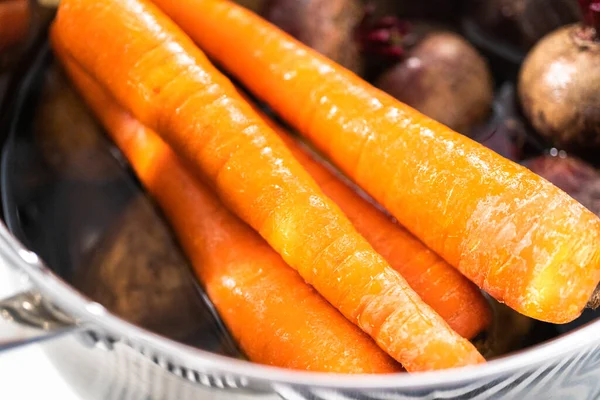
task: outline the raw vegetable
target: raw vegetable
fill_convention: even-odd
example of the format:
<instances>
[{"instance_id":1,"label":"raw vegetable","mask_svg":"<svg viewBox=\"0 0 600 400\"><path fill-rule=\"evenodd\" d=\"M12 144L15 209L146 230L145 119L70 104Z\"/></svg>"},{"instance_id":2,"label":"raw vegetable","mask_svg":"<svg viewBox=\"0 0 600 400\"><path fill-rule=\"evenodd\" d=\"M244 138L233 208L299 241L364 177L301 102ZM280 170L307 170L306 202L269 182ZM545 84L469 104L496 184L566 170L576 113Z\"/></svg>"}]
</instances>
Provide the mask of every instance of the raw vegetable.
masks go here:
<instances>
[{"instance_id":1,"label":"raw vegetable","mask_svg":"<svg viewBox=\"0 0 600 400\"><path fill-rule=\"evenodd\" d=\"M524 165L537 174L551 182L563 190L595 214L600 216L600 172L592 166L581 160L572 156L568 156L565 152L552 149L549 154L543 155L526 161ZM597 287L588 302L587 307L595 309L600 306L600 287Z\"/></svg>"},{"instance_id":2,"label":"raw vegetable","mask_svg":"<svg viewBox=\"0 0 600 400\"><path fill-rule=\"evenodd\" d=\"M354 37L354 32L363 15L363 7L360 0L266 0L261 14L268 20L310 47L316 50L358 74L362 73L363 61Z\"/></svg>"},{"instance_id":3,"label":"raw vegetable","mask_svg":"<svg viewBox=\"0 0 600 400\"><path fill-rule=\"evenodd\" d=\"M174 229L197 274L224 321L246 355L255 362L295 369L344 373L388 373L400 371L400 366L380 349L369 337L348 321L311 288L249 227L229 212L218 200L208 187L192 176L165 143L153 132L146 128L122 109L92 80L72 64L67 63L70 75L113 139L126 155L145 187L159 203Z\"/></svg>"},{"instance_id":4,"label":"raw vegetable","mask_svg":"<svg viewBox=\"0 0 600 400\"><path fill-rule=\"evenodd\" d=\"M167 225L148 197L140 193L96 246L85 268L77 269L73 279L77 288L90 298L100 303L112 312L132 323L176 340L188 340L194 335L210 329L206 322L211 318L201 301L191 275L188 263Z\"/></svg>"},{"instance_id":5,"label":"raw vegetable","mask_svg":"<svg viewBox=\"0 0 600 400\"><path fill-rule=\"evenodd\" d=\"M60 69L56 68L49 71L41 98L40 105L35 123L35 140L48 171L52 171L66 178L86 182L109 182L119 175L120 171L113 158L105 149L106 141L101 128L74 89L69 85L68 81Z\"/></svg>"},{"instance_id":6,"label":"raw vegetable","mask_svg":"<svg viewBox=\"0 0 600 400\"><path fill-rule=\"evenodd\" d=\"M406 282L357 232L336 205L326 197L277 136L239 95L232 83L219 72L184 33L152 4L143 0L67 0L61 2L52 31L53 45L88 72L145 125L159 133L186 162L197 176L203 176L232 210L260 234L301 276L346 317L375 339L381 347L411 372L456 367L483 362L483 358L470 343L448 327L444 320L419 298Z\"/></svg>"},{"instance_id":7,"label":"raw vegetable","mask_svg":"<svg viewBox=\"0 0 600 400\"><path fill-rule=\"evenodd\" d=\"M524 113L538 132L559 148L584 153L600 150L600 96L598 90L600 86L600 73L597 66L600 62L600 1L584 1L585 23L566 26L544 37L528 55L521 69L519 80L519 94Z\"/></svg>"},{"instance_id":8,"label":"raw vegetable","mask_svg":"<svg viewBox=\"0 0 600 400\"><path fill-rule=\"evenodd\" d=\"M401 101L443 124L463 134L469 134L473 127L483 122L490 112L493 98L493 88L491 75L486 62L470 44L459 35L449 32L436 32L428 35L413 48L406 53L404 60L386 71L375 82L376 86Z\"/></svg>"},{"instance_id":9,"label":"raw vegetable","mask_svg":"<svg viewBox=\"0 0 600 400\"><path fill-rule=\"evenodd\" d=\"M452 329L465 338L471 339L488 328L491 321L491 311L487 301L477 287L425 246L404 228L391 220L388 216L357 194L342 180L315 159L316 154L310 154L308 148L298 143L278 124L263 114L262 116L284 141L294 156L314 179L326 195L336 203L351 221L358 232L364 236L378 253L382 255L394 269L400 273L423 300L445 319Z\"/></svg>"},{"instance_id":10,"label":"raw vegetable","mask_svg":"<svg viewBox=\"0 0 600 400\"><path fill-rule=\"evenodd\" d=\"M600 279L600 220L564 192L525 168L503 158L496 153L430 119L373 87L341 67L303 45L252 13L224 0L155 0L204 50L311 141L343 171L395 216L400 223L489 294L527 316L555 323L564 323L575 319L581 312Z\"/></svg>"}]
</instances>

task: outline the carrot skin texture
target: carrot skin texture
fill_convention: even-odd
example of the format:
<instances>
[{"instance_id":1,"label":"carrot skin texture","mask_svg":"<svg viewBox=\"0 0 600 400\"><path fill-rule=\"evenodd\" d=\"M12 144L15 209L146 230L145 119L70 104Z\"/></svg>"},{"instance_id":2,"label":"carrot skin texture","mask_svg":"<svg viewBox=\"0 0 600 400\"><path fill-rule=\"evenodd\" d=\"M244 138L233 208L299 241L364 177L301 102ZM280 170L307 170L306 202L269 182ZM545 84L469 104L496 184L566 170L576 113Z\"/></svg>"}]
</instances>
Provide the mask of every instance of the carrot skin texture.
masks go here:
<instances>
[{"instance_id":1,"label":"carrot skin texture","mask_svg":"<svg viewBox=\"0 0 600 400\"><path fill-rule=\"evenodd\" d=\"M380 203L425 244L495 298L527 316L554 323L566 323L579 316L600 279L600 220L561 190L535 174L425 116L365 82L355 75L310 49L254 14L226 0L153 0L168 14L211 56L313 143L343 171Z\"/></svg>"},{"instance_id":2,"label":"carrot skin texture","mask_svg":"<svg viewBox=\"0 0 600 400\"><path fill-rule=\"evenodd\" d=\"M66 63L71 77L112 138L127 156L141 181L159 204L172 225L198 276L223 319L244 352L252 361L287 368L336 373L391 373L401 371L401 367L357 327L348 321L309 286L251 229L226 209L207 186L195 179L186 169L169 147L153 132L142 125L121 108L84 72Z\"/></svg>"},{"instance_id":3,"label":"carrot skin texture","mask_svg":"<svg viewBox=\"0 0 600 400\"><path fill-rule=\"evenodd\" d=\"M398 271L423 301L432 307L457 333L470 340L488 328L492 319L490 306L478 287L424 245L409 232L356 193L331 171L317 160L315 155L310 155L309 150L294 140L286 130L266 115L258 111L261 116L283 140L294 156L318 184L325 194L337 204L350 220L359 233L364 236L377 252L383 256L394 269Z\"/></svg>"},{"instance_id":4,"label":"carrot skin texture","mask_svg":"<svg viewBox=\"0 0 600 400\"><path fill-rule=\"evenodd\" d=\"M277 136L239 95L231 82L221 75L187 36L151 3L143 0L66 0L61 2L52 30L53 45L72 58L143 124L159 134L198 176L203 176L227 206L260 234L299 274L348 319L372 337L378 345L410 371L422 371L470 365L485 361L473 345L455 332L432 310L358 233L336 205L326 197Z\"/></svg>"}]
</instances>

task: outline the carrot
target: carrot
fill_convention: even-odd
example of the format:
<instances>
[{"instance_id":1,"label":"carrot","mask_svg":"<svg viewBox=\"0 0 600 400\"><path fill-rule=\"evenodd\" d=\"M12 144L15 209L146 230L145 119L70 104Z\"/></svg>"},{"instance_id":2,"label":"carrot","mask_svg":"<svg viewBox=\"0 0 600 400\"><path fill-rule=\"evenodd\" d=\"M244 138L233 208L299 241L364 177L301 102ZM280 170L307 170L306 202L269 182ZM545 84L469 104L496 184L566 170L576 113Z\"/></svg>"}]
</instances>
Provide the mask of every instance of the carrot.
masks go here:
<instances>
[{"instance_id":1,"label":"carrot","mask_svg":"<svg viewBox=\"0 0 600 400\"><path fill-rule=\"evenodd\" d=\"M489 304L480 291L475 285L424 245L409 232L356 193L330 170L319 162L318 156L290 136L283 127L257 109L257 112L282 139L294 156L313 178L327 196L335 202L350 220L359 233L364 236L374 249L386 259L390 265L404 277L413 290L445 320L457 333L466 338L471 339L488 328L492 318Z\"/></svg>"},{"instance_id":2,"label":"carrot","mask_svg":"<svg viewBox=\"0 0 600 400\"><path fill-rule=\"evenodd\" d=\"M368 84L352 73L305 46L254 14L226 0L153 0L168 14L211 56L311 141L345 173L395 216L397 220L449 263L498 300L531 317L555 323L564 323L577 318L600 279L600 220L565 193L533 173L421 114Z\"/></svg>"},{"instance_id":3,"label":"carrot","mask_svg":"<svg viewBox=\"0 0 600 400\"><path fill-rule=\"evenodd\" d=\"M0 2L0 50L2 50L17 43L25 37L28 31L30 15L30 3L26 0L5 0Z\"/></svg>"},{"instance_id":4,"label":"carrot","mask_svg":"<svg viewBox=\"0 0 600 400\"><path fill-rule=\"evenodd\" d=\"M72 58L143 124L157 132L185 161L196 175L204 177L231 209L262 236L301 276L346 317L375 339L378 345L411 372L462 366L485 361L473 345L451 329L371 247L332 201L326 197L277 136L239 95L231 82L217 71L204 55L180 29L154 6L145 0L66 0L61 2L52 30L53 45Z\"/></svg>"},{"instance_id":5,"label":"carrot","mask_svg":"<svg viewBox=\"0 0 600 400\"><path fill-rule=\"evenodd\" d=\"M401 371L400 366L379 348L367 335L347 320L299 277L264 240L223 206L207 186L194 179L164 142L116 104L91 78L72 64L65 63L77 87L116 143L129 159L139 178L161 207L172 225L199 278L224 321L246 355L255 362L289 368L338 373L388 373Z\"/></svg>"}]
</instances>

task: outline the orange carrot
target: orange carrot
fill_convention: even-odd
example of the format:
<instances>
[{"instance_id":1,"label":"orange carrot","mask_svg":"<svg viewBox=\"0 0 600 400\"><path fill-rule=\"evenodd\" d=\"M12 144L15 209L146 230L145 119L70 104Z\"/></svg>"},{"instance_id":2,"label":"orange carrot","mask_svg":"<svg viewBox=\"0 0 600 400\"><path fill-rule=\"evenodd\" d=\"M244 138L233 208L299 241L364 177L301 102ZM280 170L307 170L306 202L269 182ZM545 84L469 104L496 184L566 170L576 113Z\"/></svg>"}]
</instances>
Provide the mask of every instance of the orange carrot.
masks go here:
<instances>
[{"instance_id":1,"label":"orange carrot","mask_svg":"<svg viewBox=\"0 0 600 400\"><path fill-rule=\"evenodd\" d=\"M172 225L199 278L228 328L250 360L260 363L288 368L341 373L388 373L401 371L400 366L379 348L367 335L347 320L309 286L251 229L228 211L217 199L206 186L197 181L182 165L170 148L153 132L146 128L122 109L91 79L72 65L67 65L71 77L112 138L127 156L141 181L157 201Z\"/></svg>"},{"instance_id":2,"label":"orange carrot","mask_svg":"<svg viewBox=\"0 0 600 400\"><path fill-rule=\"evenodd\" d=\"M153 0L168 14L212 57L234 75L312 142L344 172L394 215L399 222L452 265L491 295L522 313L535 318L556 323L570 322L579 315L600 280L600 220L569 196L542 178L473 141L428 118L368 84L355 75L310 49L254 14L226 0Z\"/></svg>"},{"instance_id":3,"label":"orange carrot","mask_svg":"<svg viewBox=\"0 0 600 400\"><path fill-rule=\"evenodd\" d=\"M315 159L315 154L310 155L309 150L297 142L279 125L267 116L258 112L283 140L294 156L313 178L327 196L335 202L350 220L359 233L364 236L377 252L383 256L393 268L401 274L417 294L441 316L445 319L452 329L469 340L488 328L492 318L489 304L477 286L471 282L423 244L404 228L390 220L388 216L357 194L345 183Z\"/></svg>"},{"instance_id":4,"label":"orange carrot","mask_svg":"<svg viewBox=\"0 0 600 400\"><path fill-rule=\"evenodd\" d=\"M462 366L485 361L473 345L451 329L372 248L331 200L326 197L277 136L239 95L231 82L216 70L204 55L174 23L146 0L63 0L60 5L52 31L53 44L87 71L142 123L157 132L186 162L198 176L203 176L232 210L260 234L301 276L346 317L375 339L378 345L411 372Z\"/></svg>"},{"instance_id":5,"label":"orange carrot","mask_svg":"<svg viewBox=\"0 0 600 400\"><path fill-rule=\"evenodd\" d=\"M26 0L6 0L4 1L0 1L0 50L3 50L8 47L17 43L25 38L29 27L30 11L30 3Z\"/></svg>"}]
</instances>

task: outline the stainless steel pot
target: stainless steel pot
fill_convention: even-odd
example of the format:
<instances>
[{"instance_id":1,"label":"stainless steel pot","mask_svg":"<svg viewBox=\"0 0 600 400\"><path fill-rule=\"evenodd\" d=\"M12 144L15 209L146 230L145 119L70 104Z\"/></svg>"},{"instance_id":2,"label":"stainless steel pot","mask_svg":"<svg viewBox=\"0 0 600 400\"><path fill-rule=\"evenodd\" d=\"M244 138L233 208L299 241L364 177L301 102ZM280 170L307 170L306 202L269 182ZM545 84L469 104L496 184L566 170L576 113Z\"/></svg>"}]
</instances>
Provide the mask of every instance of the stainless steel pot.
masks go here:
<instances>
[{"instance_id":1,"label":"stainless steel pot","mask_svg":"<svg viewBox=\"0 0 600 400\"><path fill-rule=\"evenodd\" d=\"M598 332L600 321L588 325L553 341L476 367L409 375L353 376L290 371L227 358L178 343L143 330L112 315L102 306L83 297L46 268L35 254L26 249L13 238L4 226L0 224L0 268L8 269L14 282L18 282L20 291L1 302L2 315L29 328L15 331L9 336L3 326L3 342L10 347L46 339L47 351L65 377L87 398L111 399L155 399L230 398L237 394L271 399L277 394L286 399L484 399L494 398L517 399L525 398L596 399L600 396L600 338Z\"/></svg>"},{"instance_id":2,"label":"stainless steel pot","mask_svg":"<svg viewBox=\"0 0 600 400\"><path fill-rule=\"evenodd\" d=\"M491 398L520 399L524 398L597 399L600 395L600 320L551 341L477 367L409 375L353 376L299 372L253 364L193 348L152 333L114 316L101 305L86 298L62 280L43 264L39 257L19 243L4 224L0 223L0 266L10 278L12 290L0 295L0 351L35 342L41 343L59 370L83 398L108 400L125 399L153 400L178 399L284 398L290 400L317 399L487 399Z\"/></svg>"}]
</instances>

